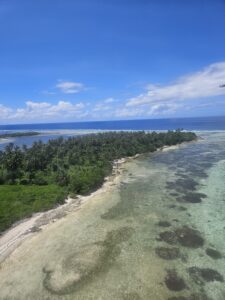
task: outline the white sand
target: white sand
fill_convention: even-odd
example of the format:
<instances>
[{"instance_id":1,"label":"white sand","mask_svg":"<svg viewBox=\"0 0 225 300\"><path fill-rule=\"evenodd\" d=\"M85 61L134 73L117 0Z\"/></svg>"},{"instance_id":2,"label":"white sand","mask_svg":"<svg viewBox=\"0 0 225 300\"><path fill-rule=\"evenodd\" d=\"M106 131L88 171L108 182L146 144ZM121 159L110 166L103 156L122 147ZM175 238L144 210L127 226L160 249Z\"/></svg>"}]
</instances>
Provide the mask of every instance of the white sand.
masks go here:
<instances>
[{"instance_id":1,"label":"white sand","mask_svg":"<svg viewBox=\"0 0 225 300\"><path fill-rule=\"evenodd\" d=\"M30 218L21 221L17 223L3 234L0 238L0 263L6 259L24 240L36 234L46 226L51 223L55 222L59 219L64 217L70 212L80 209L82 205L86 202L99 195L108 191L116 184L120 183L120 175L122 172L122 165L126 162L130 160L134 159L140 156L138 153L137 155L130 157L120 159L114 161L112 175L106 178L105 177L105 182L101 188L87 196L78 196L74 199L70 198L67 199L64 204L46 212L43 212L35 214ZM158 150L160 151L166 151L176 149L181 145L177 145L175 146L165 146Z\"/></svg>"},{"instance_id":2,"label":"white sand","mask_svg":"<svg viewBox=\"0 0 225 300\"><path fill-rule=\"evenodd\" d=\"M15 141L11 138L0 138L0 144L4 144L9 143Z\"/></svg>"},{"instance_id":3,"label":"white sand","mask_svg":"<svg viewBox=\"0 0 225 300\"><path fill-rule=\"evenodd\" d=\"M87 196L78 196L74 199L70 198L67 199L64 204L46 212L43 212L35 214L30 218L21 221L17 223L3 234L0 238L0 263L6 259L24 240L31 236L35 234L49 224L56 221L61 218L66 216L69 212L78 210L86 202L97 195L107 192L111 187L119 182L119 178L121 173L121 168L122 164L131 159L138 157L137 155L131 158L123 158L114 162L113 168L112 175L106 178L105 177L105 182L101 188Z\"/></svg>"}]
</instances>

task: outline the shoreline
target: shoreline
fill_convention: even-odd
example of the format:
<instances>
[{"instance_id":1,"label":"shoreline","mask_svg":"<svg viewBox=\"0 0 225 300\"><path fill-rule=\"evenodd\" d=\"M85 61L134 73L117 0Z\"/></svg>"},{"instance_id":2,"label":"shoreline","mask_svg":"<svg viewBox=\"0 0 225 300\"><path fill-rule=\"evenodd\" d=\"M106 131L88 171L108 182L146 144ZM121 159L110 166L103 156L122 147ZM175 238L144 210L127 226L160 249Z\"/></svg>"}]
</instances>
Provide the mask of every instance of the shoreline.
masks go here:
<instances>
[{"instance_id":1,"label":"shoreline","mask_svg":"<svg viewBox=\"0 0 225 300\"><path fill-rule=\"evenodd\" d=\"M41 212L37 213L30 217L17 222L13 225L7 230L0 235L0 264L7 258L28 238L30 238L39 232L43 230L46 226L50 225L60 219L67 216L71 212L75 212L81 209L84 204L92 198L98 195L106 192L116 185L120 183L120 178L123 172L123 166L124 164L141 156L145 154L136 154L136 155L119 159L114 161L111 175L106 177L103 184L100 188L93 192L88 195L78 195L74 198L68 197L65 201L65 203L45 212ZM156 150L155 152L160 151L164 152L165 151L178 149L181 145L186 144L185 142L180 144L169 146L164 146Z\"/></svg>"},{"instance_id":2,"label":"shoreline","mask_svg":"<svg viewBox=\"0 0 225 300\"><path fill-rule=\"evenodd\" d=\"M0 138L0 144L6 144L14 141L13 140L12 138L11 138Z\"/></svg>"},{"instance_id":3,"label":"shoreline","mask_svg":"<svg viewBox=\"0 0 225 300\"><path fill-rule=\"evenodd\" d=\"M18 247L28 238L33 236L44 229L47 226L57 221L57 220L67 216L70 212L74 212L82 208L83 205L93 197L97 195L105 192L118 183L123 170L122 167L124 164L130 160L137 158L140 155L138 154L132 157L122 158L114 161L111 175L107 176L103 184L100 188L93 192L88 195L78 195L74 198L68 197L65 201L65 203L45 212L41 212L37 213L30 217L17 222L13 225L7 230L0 235L0 264L8 257L9 257L14 250Z\"/></svg>"}]
</instances>

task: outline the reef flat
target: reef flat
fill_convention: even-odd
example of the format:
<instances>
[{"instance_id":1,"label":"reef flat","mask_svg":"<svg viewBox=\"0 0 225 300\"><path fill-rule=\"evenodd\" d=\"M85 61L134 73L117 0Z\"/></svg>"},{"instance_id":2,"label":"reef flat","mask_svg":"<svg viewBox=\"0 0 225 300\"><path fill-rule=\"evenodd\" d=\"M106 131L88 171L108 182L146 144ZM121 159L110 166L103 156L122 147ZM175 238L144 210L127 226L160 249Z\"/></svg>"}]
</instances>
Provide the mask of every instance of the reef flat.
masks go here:
<instances>
[{"instance_id":1,"label":"reef flat","mask_svg":"<svg viewBox=\"0 0 225 300\"><path fill-rule=\"evenodd\" d=\"M69 299L87 300L91 299L146 300L225 300L225 243L224 239L225 227L225 132L215 133L201 133L204 139L196 142L179 146L174 149L141 156L124 164L121 170L122 174L109 190L95 195L76 212L71 212L64 217L48 225L41 231L36 233L19 247L0 266L0 291L1 299Z\"/></svg>"}]
</instances>

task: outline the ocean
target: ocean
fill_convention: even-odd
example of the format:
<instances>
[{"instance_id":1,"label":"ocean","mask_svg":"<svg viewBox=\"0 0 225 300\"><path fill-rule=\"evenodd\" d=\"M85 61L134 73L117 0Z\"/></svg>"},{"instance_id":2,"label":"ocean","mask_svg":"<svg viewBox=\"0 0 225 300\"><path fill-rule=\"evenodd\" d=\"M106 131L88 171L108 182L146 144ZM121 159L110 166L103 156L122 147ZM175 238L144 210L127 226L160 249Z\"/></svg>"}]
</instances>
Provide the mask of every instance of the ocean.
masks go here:
<instances>
[{"instance_id":1,"label":"ocean","mask_svg":"<svg viewBox=\"0 0 225 300\"><path fill-rule=\"evenodd\" d=\"M35 141L39 140L46 142L50 139L62 136L66 137L108 130L170 130L181 129L195 131L221 131L225 130L225 116L218 116L216 117L181 118L161 119L135 120L107 121L85 122L59 123L33 124L5 125L0 125L0 134L18 131L38 131L42 133L39 136L15 138L6 140L0 140L0 150L2 150L10 141L19 146L25 144L30 147Z\"/></svg>"},{"instance_id":2,"label":"ocean","mask_svg":"<svg viewBox=\"0 0 225 300\"><path fill-rule=\"evenodd\" d=\"M90 130L88 129L99 130L174 130L180 128L187 130L225 130L225 116L219 116L215 117L206 117L184 118L157 119L131 120L104 121L86 122L57 123L33 124L6 125L0 125L0 131L7 131L11 130L15 131L20 130L79 130L83 129Z\"/></svg>"}]
</instances>

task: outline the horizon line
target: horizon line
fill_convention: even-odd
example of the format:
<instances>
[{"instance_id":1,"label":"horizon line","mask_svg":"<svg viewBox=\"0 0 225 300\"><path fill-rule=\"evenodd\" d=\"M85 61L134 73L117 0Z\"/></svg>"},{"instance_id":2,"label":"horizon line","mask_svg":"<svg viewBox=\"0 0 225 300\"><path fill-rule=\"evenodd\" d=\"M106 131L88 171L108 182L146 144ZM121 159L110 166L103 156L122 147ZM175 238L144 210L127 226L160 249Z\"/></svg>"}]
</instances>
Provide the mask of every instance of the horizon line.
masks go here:
<instances>
[{"instance_id":1,"label":"horizon line","mask_svg":"<svg viewBox=\"0 0 225 300\"><path fill-rule=\"evenodd\" d=\"M78 123L76 124L83 123L92 123L111 122L117 122L136 121L146 121L165 120L172 120L189 119L193 119L216 118L225 118L225 115L211 115L207 116L195 116L191 117L189 116L181 117L177 117L159 118L155 118L131 119L125 119L107 120L101 120L79 121L58 122L46 122L28 123L16 123L4 124L0 124L0 126L4 126L31 125L40 125L47 124L51 125L56 124L65 124Z\"/></svg>"}]
</instances>

